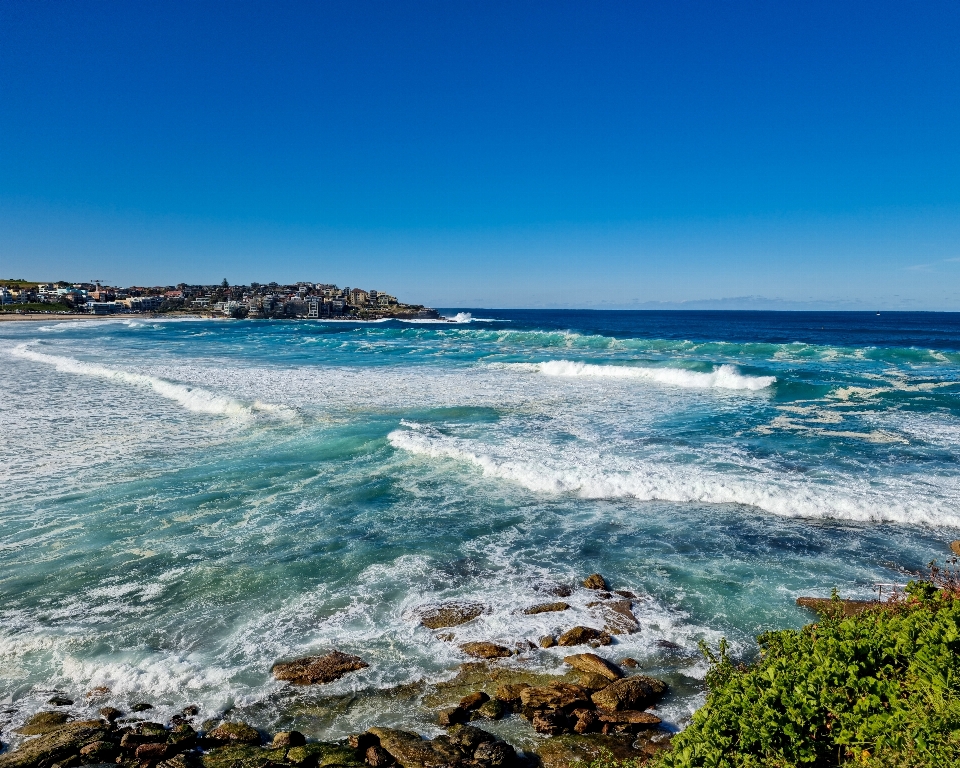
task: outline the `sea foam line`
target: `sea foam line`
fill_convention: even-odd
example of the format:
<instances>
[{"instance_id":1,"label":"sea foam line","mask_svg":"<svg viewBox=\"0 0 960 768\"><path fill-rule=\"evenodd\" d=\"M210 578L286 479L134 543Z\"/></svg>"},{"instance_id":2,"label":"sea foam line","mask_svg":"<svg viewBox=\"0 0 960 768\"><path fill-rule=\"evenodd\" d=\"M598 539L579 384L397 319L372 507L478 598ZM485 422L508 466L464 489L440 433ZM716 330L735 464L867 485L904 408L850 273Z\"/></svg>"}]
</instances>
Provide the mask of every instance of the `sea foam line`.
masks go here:
<instances>
[{"instance_id":1,"label":"sea foam line","mask_svg":"<svg viewBox=\"0 0 960 768\"><path fill-rule=\"evenodd\" d=\"M676 368L615 365L601 365L565 360L552 360L538 363L497 363L491 365L511 370L531 372L558 377L592 377L646 380L668 385L690 388L713 388L756 391L769 387L777 381L775 376L752 376L741 374L735 366L728 364L719 365L711 372L699 372Z\"/></svg>"},{"instance_id":2,"label":"sea foam line","mask_svg":"<svg viewBox=\"0 0 960 768\"><path fill-rule=\"evenodd\" d=\"M389 433L388 439L392 446L412 454L438 459L450 459L473 465L485 476L516 483L534 492L552 494L567 494L589 499L633 498L643 501L692 502L748 505L779 516L864 522L889 522L960 527L960 516L946 512L952 503L931 498L912 486L878 489L842 482L829 485L778 475L772 471L748 475L722 471L695 465L672 465L659 461L640 461L619 470L609 468L612 463L599 456L577 454L559 462L538 458L536 450L520 455L496 455L493 447L439 433L429 427L412 422L403 422L404 428Z\"/></svg>"},{"instance_id":3,"label":"sea foam line","mask_svg":"<svg viewBox=\"0 0 960 768\"><path fill-rule=\"evenodd\" d=\"M248 404L227 396L219 395L202 388L173 382L151 375L130 372L98 364L84 362L71 357L45 354L29 349L29 342L12 348L9 353L16 357L52 366L61 372L94 377L149 389L161 396L177 403L190 411L239 418L250 417L258 412L274 414L283 418L292 418L297 414L289 407L256 401Z\"/></svg>"}]
</instances>

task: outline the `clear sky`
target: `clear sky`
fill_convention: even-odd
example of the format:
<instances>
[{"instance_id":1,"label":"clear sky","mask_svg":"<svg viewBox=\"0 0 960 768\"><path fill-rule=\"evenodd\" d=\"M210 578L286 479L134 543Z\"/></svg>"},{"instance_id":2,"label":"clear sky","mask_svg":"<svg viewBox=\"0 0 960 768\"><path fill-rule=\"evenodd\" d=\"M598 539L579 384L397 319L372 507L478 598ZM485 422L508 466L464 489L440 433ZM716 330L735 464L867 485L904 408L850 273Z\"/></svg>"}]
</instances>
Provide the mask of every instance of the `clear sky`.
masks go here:
<instances>
[{"instance_id":1,"label":"clear sky","mask_svg":"<svg viewBox=\"0 0 960 768\"><path fill-rule=\"evenodd\" d=\"M199 2L3 0L0 4L0 276L135 283L314 280L383 290L435 306L623 306L715 300L717 306L862 307L960 310L960 2L947 2L502 2Z\"/></svg>"}]
</instances>

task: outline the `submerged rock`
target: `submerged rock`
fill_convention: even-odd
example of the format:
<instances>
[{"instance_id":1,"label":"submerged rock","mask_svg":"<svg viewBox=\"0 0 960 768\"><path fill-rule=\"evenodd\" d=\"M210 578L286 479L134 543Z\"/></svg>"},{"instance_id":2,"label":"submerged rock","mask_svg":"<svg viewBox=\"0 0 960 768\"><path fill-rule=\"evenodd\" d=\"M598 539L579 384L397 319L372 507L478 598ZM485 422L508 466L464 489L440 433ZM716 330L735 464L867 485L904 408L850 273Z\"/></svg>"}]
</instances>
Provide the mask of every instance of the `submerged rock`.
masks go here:
<instances>
[{"instance_id":1,"label":"submerged rock","mask_svg":"<svg viewBox=\"0 0 960 768\"><path fill-rule=\"evenodd\" d=\"M564 647L568 647L596 642L599 645L611 645L612 639L608 633L603 631L588 627L581 626L577 626L560 635L557 639L557 645Z\"/></svg>"},{"instance_id":2,"label":"submerged rock","mask_svg":"<svg viewBox=\"0 0 960 768\"><path fill-rule=\"evenodd\" d=\"M153 709L153 705L146 702L137 702L130 707L133 712L141 712Z\"/></svg>"},{"instance_id":3,"label":"submerged rock","mask_svg":"<svg viewBox=\"0 0 960 768\"><path fill-rule=\"evenodd\" d=\"M545 603L532 606L522 611L523 615L535 615L543 613L565 611L570 608L569 604L565 602L553 602L551 603Z\"/></svg>"},{"instance_id":4,"label":"submerged rock","mask_svg":"<svg viewBox=\"0 0 960 768\"><path fill-rule=\"evenodd\" d=\"M47 704L54 706L70 706L74 704L74 700L62 695L56 695L48 700Z\"/></svg>"},{"instance_id":5,"label":"submerged rock","mask_svg":"<svg viewBox=\"0 0 960 768\"><path fill-rule=\"evenodd\" d=\"M639 662L635 659L631 657L626 657L621 659L619 663L621 667L634 668L639 667ZM670 642L668 641L659 641L658 645L662 642Z\"/></svg>"},{"instance_id":6,"label":"submerged rock","mask_svg":"<svg viewBox=\"0 0 960 768\"><path fill-rule=\"evenodd\" d=\"M513 651L505 646L500 645L490 642L471 642L460 645L460 649L465 653L476 658L486 659L505 658L513 655Z\"/></svg>"},{"instance_id":7,"label":"submerged rock","mask_svg":"<svg viewBox=\"0 0 960 768\"><path fill-rule=\"evenodd\" d=\"M472 620L482 614L487 609L483 604L477 603L455 601L438 605L425 607L420 610L421 624L430 629L438 629L447 627L458 626Z\"/></svg>"},{"instance_id":8,"label":"submerged rock","mask_svg":"<svg viewBox=\"0 0 960 768\"><path fill-rule=\"evenodd\" d=\"M582 653L565 657L563 662L579 670L592 674L601 676L611 681L619 679L623 677L623 673L617 666L603 658L592 653Z\"/></svg>"},{"instance_id":9,"label":"submerged rock","mask_svg":"<svg viewBox=\"0 0 960 768\"><path fill-rule=\"evenodd\" d=\"M304 685L328 683L337 680L349 672L366 668L370 666L359 657L343 653L335 650L324 656L316 656L306 657L288 662L279 662L274 665L271 671L277 679L291 682L296 685Z\"/></svg>"},{"instance_id":10,"label":"submerged rock","mask_svg":"<svg viewBox=\"0 0 960 768\"><path fill-rule=\"evenodd\" d=\"M108 722L112 723L113 722L123 715L122 711L113 707L104 707L99 710L99 714Z\"/></svg>"},{"instance_id":11,"label":"submerged rock","mask_svg":"<svg viewBox=\"0 0 960 768\"><path fill-rule=\"evenodd\" d=\"M605 688L591 695L591 699L598 708L608 710L642 710L656 703L667 691L667 685L662 681L641 675L622 679L612 683Z\"/></svg>"},{"instance_id":12,"label":"submerged rock","mask_svg":"<svg viewBox=\"0 0 960 768\"><path fill-rule=\"evenodd\" d=\"M18 733L25 735L40 735L48 733L58 729L70 721L70 717L67 713L61 712L56 712L46 711L37 713L27 720L25 724L18 729Z\"/></svg>"}]
</instances>

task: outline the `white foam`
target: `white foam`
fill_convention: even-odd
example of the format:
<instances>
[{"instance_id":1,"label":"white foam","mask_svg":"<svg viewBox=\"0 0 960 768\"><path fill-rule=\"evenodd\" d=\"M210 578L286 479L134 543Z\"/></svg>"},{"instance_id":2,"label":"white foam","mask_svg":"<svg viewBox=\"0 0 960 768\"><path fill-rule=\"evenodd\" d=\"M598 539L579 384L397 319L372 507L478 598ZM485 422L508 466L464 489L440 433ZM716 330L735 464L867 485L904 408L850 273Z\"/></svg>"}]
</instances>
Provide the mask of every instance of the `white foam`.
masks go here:
<instances>
[{"instance_id":1,"label":"white foam","mask_svg":"<svg viewBox=\"0 0 960 768\"><path fill-rule=\"evenodd\" d=\"M689 502L748 505L779 516L869 522L893 522L960 527L960 517L953 510L960 499L960 488L938 487L934 496L922 489L929 482L889 481L885 485L858 481L854 478L836 476L828 483L820 483L800 475L791 476L774 467L734 466L725 469L699 464L672 464L665 461L622 458L584 448L579 451L560 451L549 445L534 445L531 441L519 448L501 443L495 446L445 435L422 425L404 422L405 429L396 430L387 435L391 445L406 452L438 459L451 459L477 466L484 476L514 482L534 492L548 494L568 494L591 499L632 498L645 501Z\"/></svg>"},{"instance_id":2,"label":"white foam","mask_svg":"<svg viewBox=\"0 0 960 768\"><path fill-rule=\"evenodd\" d=\"M769 387L777 381L775 376L750 376L741 374L735 366L727 364L718 366L708 373L676 368L614 365L601 365L565 360L552 360L538 363L498 363L493 365L513 370L533 372L556 377L594 377L647 380L662 384L690 388L713 388L756 391Z\"/></svg>"},{"instance_id":3,"label":"white foam","mask_svg":"<svg viewBox=\"0 0 960 768\"><path fill-rule=\"evenodd\" d=\"M84 362L71 357L45 354L29 349L29 342L15 346L9 353L13 356L52 366L61 372L94 377L150 389L159 395L175 402L190 411L239 418L248 417L258 412L269 413L288 418L295 416L295 412L288 407L257 401L247 404L233 398L216 394L200 387L184 385L147 374L130 372L93 363Z\"/></svg>"}]
</instances>

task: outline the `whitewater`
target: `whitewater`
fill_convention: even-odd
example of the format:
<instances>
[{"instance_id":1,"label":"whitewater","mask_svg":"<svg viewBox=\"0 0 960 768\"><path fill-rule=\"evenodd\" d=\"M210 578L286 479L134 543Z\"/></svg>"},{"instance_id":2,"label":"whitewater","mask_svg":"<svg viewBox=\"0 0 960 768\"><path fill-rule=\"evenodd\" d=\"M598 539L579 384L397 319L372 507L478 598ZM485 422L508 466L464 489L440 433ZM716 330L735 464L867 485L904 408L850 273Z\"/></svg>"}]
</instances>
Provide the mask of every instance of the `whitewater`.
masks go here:
<instances>
[{"instance_id":1,"label":"whitewater","mask_svg":"<svg viewBox=\"0 0 960 768\"><path fill-rule=\"evenodd\" d=\"M794 598L801 595L875 596L875 584L904 584L960 536L960 316L920 314L506 311L457 309L443 312L451 322L179 321L142 317L79 323L4 323L0 328L0 681L0 730L14 729L58 691L73 699L72 714L86 718L100 706L150 701L158 721L196 704L204 717L230 712L265 729L294 726L315 737L334 737L385 722L429 732L435 715L402 692L452 676L464 660L457 644L475 640L535 645L542 635L601 621L590 595L574 587L563 614L525 615L524 609L595 571L632 593L640 630L599 651L614 660L630 655L672 687L659 715L678 728L702 700L705 668L697 643L729 639L735 652L749 658L758 631L807 623ZM275 660L333 650L360 654L371 666L313 694L281 686L268 672ZM482 604L485 612L445 636L418 623L424 607L449 599ZM541 671L562 670L562 651L534 648L516 663ZM84 694L101 686L110 692L95 703Z\"/></svg>"}]
</instances>

